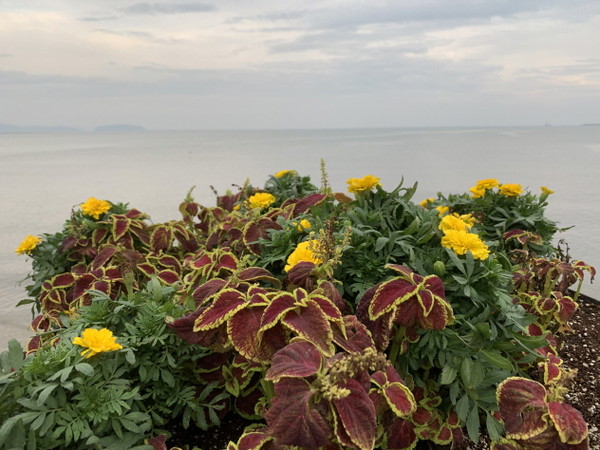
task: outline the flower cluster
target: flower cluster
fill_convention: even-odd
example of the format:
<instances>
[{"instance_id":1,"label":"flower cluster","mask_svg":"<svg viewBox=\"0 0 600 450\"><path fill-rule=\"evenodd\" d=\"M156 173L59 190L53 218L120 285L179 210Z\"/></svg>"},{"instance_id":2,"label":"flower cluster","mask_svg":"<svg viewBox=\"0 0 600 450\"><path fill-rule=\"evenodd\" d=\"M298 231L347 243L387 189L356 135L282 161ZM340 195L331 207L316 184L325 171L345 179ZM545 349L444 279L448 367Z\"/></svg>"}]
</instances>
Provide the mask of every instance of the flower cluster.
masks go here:
<instances>
[{"instance_id":1,"label":"flower cluster","mask_svg":"<svg viewBox=\"0 0 600 450\"><path fill-rule=\"evenodd\" d=\"M30 254L37 246L41 242L41 238L31 235L27 235L24 239L14 251L18 254Z\"/></svg>"},{"instance_id":2,"label":"flower cluster","mask_svg":"<svg viewBox=\"0 0 600 450\"><path fill-rule=\"evenodd\" d=\"M90 216L97 220L99 219L101 215L109 211L111 207L110 203L104 200L100 200L93 197L89 197L88 200L80 205L81 210L84 215Z\"/></svg>"},{"instance_id":3,"label":"flower cluster","mask_svg":"<svg viewBox=\"0 0 600 450\"><path fill-rule=\"evenodd\" d=\"M268 207L276 201L276 198L272 194L264 192L260 192L262 193L257 193L249 197L247 201L250 208L258 208L263 209Z\"/></svg>"},{"instance_id":4,"label":"flower cluster","mask_svg":"<svg viewBox=\"0 0 600 450\"><path fill-rule=\"evenodd\" d=\"M484 179L477 181L475 186L471 187L469 190L472 194L473 198L483 198L487 191L497 187L500 194L509 197L517 197L523 193L523 187L519 184L500 184L497 179ZM544 189L541 190L545 193Z\"/></svg>"},{"instance_id":5,"label":"flower cluster","mask_svg":"<svg viewBox=\"0 0 600 450\"><path fill-rule=\"evenodd\" d=\"M301 262L311 262L315 264L320 264L324 262L319 255L319 250L320 244L318 240L310 240L299 243L294 251L289 256L287 260L287 264L284 269L287 272L296 265Z\"/></svg>"},{"instance_id":6,"label":"flower cluster","mask_svg":"<svg viewBox=\"0 0 600 450\"><path fill-rule=\"evenodd\" d=\"M122 345L116 343L116 339L112 332L106 328L99 329L87 328L83 332L81 337L76 337L71 341L74 344L88 349L81 352L82 356L89 358L99 353L113 351L123 349Z\"/></svg>"},{"instance_id":7,"label":"flower cluster","mask_svg":"<svg viewBox=\"0 0 600 450\"><path fill-rule=\"evenodd\" d=\"M291 175L298 173L294 170L283 170L276 172L274 175L275 178L281 178L289 174L293 174Z\"/></svg>"},{"instance_id":8,"label":"flower cluster","mask_svg":"<svg viewBox=\"0 0 600 450\"><path fill-rule=\"evenodd\" d=\"M477 234L468 232L476 221L471 214L467 214L460 216L456 214L444 216L441 221L439 227L444 234L441 242L442 246L452 249L456 254L463 255L469 250L474 258L483 260L488 258L489 254L489 250L487 246Z\"/></svg>"},{"instance_id":9,"label":"flower cluster","mask_svg":"<svg viewBox=\"0 0 600 450\"><path fill-rule=\"evenodd\" d=\"M368 175L362 178L349 178L346 182L348 185L348 191L352 193L357 193L365 191L368 191L381 184L380 182L380 178L372 175Z\"/></svg>"}]
</instances>

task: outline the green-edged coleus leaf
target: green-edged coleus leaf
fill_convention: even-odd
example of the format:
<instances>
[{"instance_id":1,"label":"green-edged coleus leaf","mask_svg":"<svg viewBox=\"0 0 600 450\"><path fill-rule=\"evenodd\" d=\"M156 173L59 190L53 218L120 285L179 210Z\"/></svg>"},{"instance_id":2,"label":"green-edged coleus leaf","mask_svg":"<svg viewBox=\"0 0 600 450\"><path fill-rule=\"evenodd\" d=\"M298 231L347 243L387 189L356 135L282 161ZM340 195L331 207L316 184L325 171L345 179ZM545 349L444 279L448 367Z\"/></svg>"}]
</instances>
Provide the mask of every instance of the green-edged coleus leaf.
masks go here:
<instances>
[{"instance_id":1,"label":"green-edged coleus leaf","mask_svg":"<svg viewBox=\"0 0 600 450\"><path fill-rule=\"evenodd\" d=\"M377 285L365 291L358 304L356 310L356 315L360 321L366 325L372 336L375 344L378 350L383 351L388 347L391 338L393 323L395 318L393 311L387 314L381 315L377 320L370 320L369 308L371 304L371 301L377 290Z\"/></svg>"},{"instance_id":2,"label":"green-edged coleus leaf","mask_svg":"<svg viewBox=\"0 0 600 450\"><path fill-rule=\"evenodd\" d=\"M119 241L125 234L128 230L130 226L131 220L122 215L115 215L117 214L111 216L112 224L112 231L113 237L115 241Z\"/></svg>"},{"instance_id":3,"label":"green-edged coleus leaf","mask_svg":"<svg viewBox=\"0 0 600 450\"><path fill-rule=\"evenodd\" d=\"M374 446L377 426L376 419L375 408L368 394L360 383L351 378L338 383L338 387L349 392L348 395L338 398L333 397L332 404L339 421L336 420L336 426L343 426L345 433L355 446L362 450L371 450Z\"/></svg>"},{"instance_id":4,"label":"green-edged coleus leaf","mask_svg":"<svg viewBox=\"0 0 600 450\"><path fill-rule=\"evenodd\" d=\"M288 311L295 309L297 307L295 296L287 292L282 292L275 295L271 300L265 310L261 320L261 326L260 330L264 331L276 325Z\"/></svg>"},{"instance_id":5,"label":"green-edged coleus leaf","mask_svg":"<svg viewBox=\"0 0 600 450\"><path fill-rule=\"evenodd\" d=\"M496 393L500 416L504 422L507 438L518 439L527 439L540 433L546 429L548 425L546 418L548 407L546 401L546 391L543 385L534 381L519 377L510 377L499 384Z\"/></svg>"},{"instance_id":6,"label":"green-edged coleus leaf","mask_svg":"<svg viewBox=\"0 0 600 450\"><path fill-rule=\"evenodd\" d=\"M156 274L157 270L156 267L149 263L141 263L136 266L136 268L142 272L147 276L149 277L155 274Z\"/></svg>"},{"instance_id":7,"label":"green-edged coleus leaf","mask_svg":"<svg viewBox=\"0 0 600 450\"><path fill-rule=\"evenodd\" d=\"M305 378L315 374L320 370L322 361L322 355L312 343L300 340L291 343L276 352L272 359L271 365L266 374L265 379L275 382L279 381L283 377L296 377Z\"/></svg>"},{"instance_id":8,"label":"green-edged coleus leaf","mask_svg":"<svg viewBox=\"0 0 600 450\"><path fill-rule=\"evenodd\" d=\"M201 305L207 299L217 292L221 290L228 284L227 281L219 278L213 278L195 289L192 295L195 301L196 305Z\"/></svg>"},{"instance_id":9,"label":"green-edged coleus leaf","mask_svg":"<svg viewBox=\"0 0 600 450\"><path fill-rule=\"evenodd\" d=\"M173 229L169 226L165 225L159 225L155 228L154 228L150 236L150 245L153 251L158 253L162 250L166 250L170 248L174 237Z\"/></svg>"},{"instance_id":10,"label":"green-edged coleus leaf","mask_svg":"<svg viewBox=\"0 0 600 450\"><path fill-rule=\"evenodd\" d=\"M408 450L413 449L418 441L418 438L414 430L415 427L413 423L407 420L396 417L386 429L387 439L387 450Z\"/></svg>"},{"instance_id":11,"label":"green-edged coleus leaf","mask_svg":"<svg viewBox=\"0 0 600 450\"><path fill-rule=\"evenodd\" d=\"M107 245L101 249L93 260L90 265L90 270L95 270L103 267L108 260L113 257L117 250L114 246Z\"/></svg>"},{"instance_id":12,"label":"green-edged coleus leaf","mask_svg":"<svg viewBox=\"0 0 600 450\"><path fill-rule=\"evenodd\" d=\"M259 332L261 319L266 305L248 305L239 309L230 316L227 322L227 331L233 345L237 351L249 360L264 363L268 363L276 352L284 346L287 342L285 331L282 326L275 326L264 332Z\"/></svg>"},{"instance_id":13,"label":"green-edged coleus leaf","mask_svg":"<svg viewBox=\"0 0 600 450\"><path fill-rule=\"evenodd\" d=\"M371 375L371 379L379 388L381 393L394 413L399 417L405 417L410 415L416 410L417 406L414 396L402 379L390 363L384 371L378 371Z\"/></svg>"},{"instance_id":14,"label":"green-edged coleus leaf","mask_svg":"<svg viewBox=\"0 0 600 450\"><path fill-rule=\"evenodd\" d=\"M172 270L166 269L161 271L156 274L157 278L166 284L171 285L173 284L181 281L179 275L179 274Z\"/></svg>"},{"instance_id":15,"label":"green-edged coleus leaf","mask_svg":"<svg viewBox=\"0 0 600 450\"><path fill-rule=\"evenodd\" d=\"M327 196L327 194L316 193L310 194L300 199L288 199L282 204L282 208L283 208L289 205L293 205L293 215L297 216L302 214L312 207L322 202Z\"/></svg>"},{"instance_id":16,"label":"green-edged coleus leaf","mask_svg":"<svg viewBox=\"0 0 600 450\"><path fill-rule=\"evenodd\" d=\"M42 287L43 290L49 291L52 289L63 289L72 286L75 282L75 278L72 273L64 273L55 276L51 279L49 283L44 283Z\"/></svg>"},{"instance_id":17,"label":"green-edged coleus leaf","mask_svg":"<svg viewBox=\"0 0 600 450\"><path fill-rule=\"evenodd\" d=\"M491 443L491 450L523 450L523 448L517 441L510 439L502 438L499 440Z\"/></svg>"},{"instance_id":18,"label":"green-edged coleus leaf","mask_svg":"<svg viewBox=\"0 0 600 450\"><path fill-rule=\"evenodd\" d=\"M558 305L558 311L553 315L559 323L564 324L573 316L578 307L578 306L571 297L565 296L560 292L553 292L552 294L555 298Z\"/></svg>"},{"instance_id":19,"label":"green-edged coleus leaf","mask_svg":"<svg viewBox=\"0 0 600 450\"><path fill-rule=\"evenodd\" d=\"M247 302L246 295L234 289L224 289L214 296L212 302L197 318L194 325L194 331L202 331L217 327L222 324L239 311L244 308Z\"/></svg>"},{"instance_id":20,"label":"green-edged coleus leaf","mask_svg":"<svg viewBox=\"0 0 600 450\"><path fill-rule=\"evenodd\" d=\"M567 404L554 402L548 402L548 410L550 418L554 424L557 431L560 437L560 442L568 444L579 444L585 440L588 434L588 429L587 424L579 411Z\"/></svg>"},{"instance_id":21,"label":"green-edged coleus leaf","mask_svg":"<svg viewBox=\"0 0 600 450\"><path fill-rule=\"evenodd\" d=\"M561 358L552 353L547 353L547 359L538 365L543 369L544 377L544 383L547 385L554 382L558 381L562 376L562 371L560 366L562 365L563 361Z\"/></svg>"},{"instance_id":22,"label":"green-edged coleus leaf","mask_svg":"<svg viewBox=\"0 0 600 450\"><path fill-rule=\"evenodd\" d=\"M312 449L316 449L325 445L330 441L331 430L320 410L313 402L314 393L310 385L306 380L299 378L283 378L275 384L275 396L271 402L271 406L264 415L269 428L269 434L275 438L277 444L302 447Z\"/></svg>"},{"instance_id":23,"label":"green-edged coleus leaf","mask_svg":"<svg viewBox=\"0 0 600 450\"><path fill-rule=\"evenodd\" d=\"M281 322L287 327L299 336L311 342L326 356L333 356L335 348L332 342L333 334L329 321L317 303L311 300L306 300L306 305L300 308L288 311L284 316Z\"/></svg>"},{"instance_id":24,"label":"green-edged coleus leaf","mask_svg":"<svg viewBox=\"0 0 600 450\"><path fill-rule=\"evenodd\" d=\"M170 269L178 273L181 273L182 269L181 261L173 256L164 254L154 258L148 258L154 260L158 265L165 268Z\"/></svg>"},{"instance_id":25,"label":"green-edged coleus leaf","mask_svg":"<svg viewBox=\"0 0 600 450\"><path fill-rule=\"evenodd\" d=\"M420 287L398 277L393 279L379 284L371 300L368 311L370 320L375 320L385 314L390 312L398 307L399 305L413 297Z\"/></svg>"},{"instance_id":26,"label":"green-edged coleus leaf","mask_svg":"<svg viewBox=\"0 0 600 450\"><path fill-rule=\"evenodd\" d=\"M247 431L242 434L237 443L235 447L231 447L236 450L258 450L262 448L268 442L272 441L273 437L269 435L266 429L259 429L257 430ZM230 446L226 449L229 450Z\"/></svg>"}]
</instances>

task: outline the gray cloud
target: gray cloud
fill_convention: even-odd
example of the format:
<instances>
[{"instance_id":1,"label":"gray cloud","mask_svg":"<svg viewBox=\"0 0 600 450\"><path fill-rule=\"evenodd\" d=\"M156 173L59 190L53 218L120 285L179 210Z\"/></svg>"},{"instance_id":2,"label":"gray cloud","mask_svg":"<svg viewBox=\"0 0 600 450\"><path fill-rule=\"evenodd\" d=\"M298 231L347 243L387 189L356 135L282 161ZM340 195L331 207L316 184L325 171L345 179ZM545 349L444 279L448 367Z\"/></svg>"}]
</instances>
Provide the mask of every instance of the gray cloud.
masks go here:
<instances>
[{"instance_id":1,"label":"gray cloud","mask_svg":"<svg viewBox=\"0 0 600 450\"><path fill-rule=\"evenodd\" d=\"M212 5L204 3L190 2L186 3L137 3L119 10L127 14L142 15L173 14L189 13L202 12L214 11L216 8Z\"/></svg>"}]
</instances>

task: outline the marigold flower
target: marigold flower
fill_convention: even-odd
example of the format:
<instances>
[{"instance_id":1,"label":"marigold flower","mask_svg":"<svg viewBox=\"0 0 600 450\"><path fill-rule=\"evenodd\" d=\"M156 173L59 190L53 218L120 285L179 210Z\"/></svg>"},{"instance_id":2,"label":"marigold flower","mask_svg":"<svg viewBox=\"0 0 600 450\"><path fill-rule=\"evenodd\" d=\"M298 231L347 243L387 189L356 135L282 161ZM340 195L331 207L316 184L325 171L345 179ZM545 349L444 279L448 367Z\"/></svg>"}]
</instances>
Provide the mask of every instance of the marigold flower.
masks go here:
<instances>
[{"instance_id":1,"label":"marigold flower","mask_svg":"<svg viewBox=\"0 0 600 450\"><path fill-rule=\"evenodd\" d=\"M522 186L519 184L505 184L501 185L499 190L500 194L504 195L505 196L513 196L515 197L520 195L523 191Z\"/></svg>"},{"instance_id":2,"label":"marigold flower","mask_svg":"<svg viewBox=\"0 0 600 450\"><path fill-rule=\"evenodd\" d=\"M287 264L284 269L286 273L293 267L299 263L304 261L307 262L311 262L315 264L320 264L324 261L318 256L318 250L320 246L320 242L317 240L310 240L299 243L294 251L289 255L287 260Z\"/></svg>"},{"instance_id":3,"label":"marigold flower","mask_svg":"<svg viewBox=\"0 0 600 450\"><path fill-rule=\"evenodd\" d=\"M72 341L73 344L87 348L87 349L81 352L82 356L89 358L99 353L118 350L123 348L121 344L116 343L116 338L111 331L106 328L100 329L88 328L83 331L82 337L75 337Z\"/></svg>"},{"instance_id":4,"label":"marigold flower","mask_svg":"<svg viewBox=\"0 0 600 450\"><path fill-rule=\"evenodd\" d=\"M100 200L93 197L89 197L86 202L80 205L81 210L84 215L90 216L97 220L103 214L110 210L111 206L110 203L104 200Z\"/></svg>"},{"instance_id":5,"label":"marigold flower","mask_svg":"<svg viewBox=\"0 0 600 450\"><path fill-rule=\"evenodd\" d=\"M432 198L427 198L420 202L419 205L425 208L426 207L432 202L436 199Z\"/></svg>"},{"instance_id":6,"label":"marigold flower","mask_svg":"<svg viewBox=\"0 0 600 450\"><path fill-rule=\"evenodd\" d=\"M477 219L471 214L462 214L464 215L457 216L466 223L467 223L468 227L470 228L477 223Z\"/></svg>"},{"instance_id":7,"label":"marigold flower","mask_svg":"<svg viewBox=\"0 0 600 450\"><path fill-rule=\"evenodd\" d=\"M30 254L37 246L42 240L39 237L31 235L27 235L24 239L14 251L18 254L22 255L23 254Z\"/></svg>"},{"instance_id":8,"label":"marigold flower","mask_svg":"<svg viewBox=\"0 0 600 450\"><path fill-rule=\"evenodd\" d=\"M262 193L257 193L253 195L248 198L248 203L251 208L266 208L276 201L276 198L272 194L264 192L260 192Z\"/></svg>"},{"instance_id":9,"label":"marigold flower","mask_svg":"<svg viewBox=\"0 0 600 450\"><path fill-rule=\"evenodd\" d=\"M447 206L440 206L436 207L436 209L438 212L438 213L440 216L445 214L449 211L449 207Z\"/></svg>"},{"instance_id":10,"label":"marigold flower","mask_svg":"<svg viewBox=\"0 0 600 450\"><path fill-rule=\"evenodd\" d=\"M477 181L476 185L470 188L469 191L473 194L473 198L482 198L485 194L486 190L491 189L499 185L498 179L483 179Z\"/></svg>"},{"instance_id":11,"label":"marigold flower","mask_svg":"<svg viewBox=\"0 0 600 450\"><path fill-rule=\"evenodd\" d=\"M352 193L356 193L370 190L375 187L381 184L380 182L380 178L372 175L368 175L362 178L350 178L345 182L349 185L347 190Z\"/></svg>"},{"instance_id":12,"label":"marigold flower","mask_svg":"<svg viewBox=\"0 0 600 450\"><path fill-rule=\"evenodd\" d=\"M298 222L294 222L294 225L296 225L296 229L299 231L304 231L309 229L313 226L312 225L307 219L303 219Z\"/></svg>"},{"instance_id":13,"label":"marigold flower","mask_svg":"<svg viewBox=\"0 0 600 450\"><path fill-rule=\"evenodd\" d=\"M550 189L545 186L541 186L540 188L543 194L549 195L554 193L556 191L554 191Z\"/></svg>"},{"instance_id":14,"label":"marigold flower","mask_svg":"<svg viewBox=\"0 0 600 450\"><path fill-rule=\"evenodd\" d=\"M297 172L294 170L283 170L276 172L274 175L275 178L281 178L286 175L289 174L294 174Z\"/></svg>"},{"instance_id":15,"label":"marigold flower","mask_svg":"<svg viewBox=\"0 0 600 450\"><path fill-rule=\"evenodd\" d=\"M450 230L463 231L468 231L472 226L466 222L459 216L454 214L452 215L447 215L442 218L438 228L444 233Z\"/></svg>"},{"instance_id":16,"label":"marigold flower","mask_svg":"<svg viewBox=\"0 0 600 450\"><path fill-rule=\"evenodd\" d=\"M467 250L471 252L474 258L483 260L489 256L489 249L477 234L464 231L452 230L448 230L442 239L441 243L443 247L450 248L457 254L462 255L466 254Z\"/></svg>"}]
</instances>

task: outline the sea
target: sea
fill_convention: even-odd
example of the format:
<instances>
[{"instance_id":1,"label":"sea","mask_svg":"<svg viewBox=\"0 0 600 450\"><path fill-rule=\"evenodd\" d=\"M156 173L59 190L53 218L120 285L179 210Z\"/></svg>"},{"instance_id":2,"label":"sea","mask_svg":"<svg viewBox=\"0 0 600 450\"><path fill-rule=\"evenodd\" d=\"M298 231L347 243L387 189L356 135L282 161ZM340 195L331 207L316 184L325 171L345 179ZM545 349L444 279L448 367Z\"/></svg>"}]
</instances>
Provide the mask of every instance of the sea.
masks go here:
<instances>
[{"instance_id":1,"label":"sea","mask_svg":"<svg viewBox=\"0 0 600 450\"><path fill-rule=\"evenodd\" d=\"M28 306L14 307L25 295L22 282L31 268L27 256L17 255L14 250L25 235L58 232L73 208L92 196L114 202L124 202L148 214L155 223L178 218L178 206L192 187L195 200L207 206L215 205L215 191L222 195L229 189L234 191L247 180L254 186L262 187L271 173L293 169L312 178L314 184L320 185L322 160L333 190L346 191L346 180L371 174L380 177L383 187L391 190L402 182L404 186L418 185L415 201L435 196L437 192L464 193L480 179L495 178L502 183L518 183L536 194L543 185L555 191L550 197L546 215L568 230L556 236L568 243L571 256L600 268L600 126L529 127L349 129L225 131L144 131L113 133L88 132L66 133L0 133L0 351L11 337L25 343L31 334L28 328L31 312ZM591 285L588 277L583 287L584 294L600 300L600 282Z\"/></svg>"}]
</instances>

